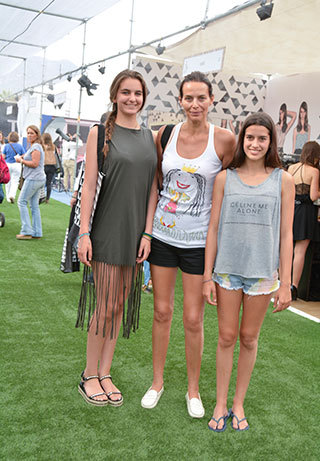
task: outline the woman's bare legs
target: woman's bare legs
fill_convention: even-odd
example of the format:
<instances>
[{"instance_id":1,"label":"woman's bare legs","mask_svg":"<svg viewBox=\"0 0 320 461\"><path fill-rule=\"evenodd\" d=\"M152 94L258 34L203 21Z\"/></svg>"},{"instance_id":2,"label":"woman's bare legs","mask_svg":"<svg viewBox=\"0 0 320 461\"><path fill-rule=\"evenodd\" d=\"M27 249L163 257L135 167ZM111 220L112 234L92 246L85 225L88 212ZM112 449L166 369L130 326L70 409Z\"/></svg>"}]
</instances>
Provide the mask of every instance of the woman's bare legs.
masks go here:
<instances>
[{"instance_id":1,"label":"woman's bare legs","mask_svg":"<svg viewBox=\"0 0 320 461\"><path fill-rule=\"evenodd\" d=\"M109 374L122 319L123 305L118 300L118 305L114 306L111 299L108 302L107 314L105 310L107 284L110 293L113 293L113 288L114 284L118 284L120 288L116 291L122 292L122 282L116 279L121 276L119 270L109 267L105 268L104 264L100 263L93 263L93 268L94 278L96 282L96 270L98 266L104 273L99 275L100 279L98 285L103 288L97 294L97 308L92 318L87 341L87 361L84 376L86 377L94 375L104 376ZM100 392L119 392L110 380L105 380L100 384L98 380L91 380L85 383L85 388L88 395ZM99 315L99 327L98 334L96 334L96 316ZM113 337L111 340L112 314L114 321ZM127 279L127 286L131 285L129 274L125 273ZM103 326L106 318L106 327L105 334L103 337ZM110 399L117 400L120 395L112 395ZM100 396L95 398L101 400L106 400L107 396Z\"/></svg>"},{"instance_id":2,"label":"woman's bare legs","mask_svg":"<svg viewBox=\"0 0 320 461\"><path fill-rule=\"evenodd\" d=\"M239 329L239 315L243 294L242 290L228 290L223 288L216 284L217 296L217 308L219 332L218 344L216 354L216 405L214 410L213 417L217 420L221 417L226 415L228 411L227 405L227 401L229 385L232 369L234 348L237 341ZM208 424L214 429L218 428L216 422L212 420ZM218 427L219 429L223 427L224 421L220 420Z\"/></svg>"},{"instance_id":3,"label":"woman's bare legs","mask_svg":"<svg viewBox=\"0 0 320 461\"><path fill-rule=\"evenodd\" d=\"M301 240L295 242L294 250L293 267L292 283L297 289L299 284L303 269L304 266L305 256L310 240Z\"/></svg>"},{"instance_id":4,"label":"woman's bare legs","mask_svg":"<svg viewBox=\"0 0 320 461\"><path fill-rule=\"evenodd\" d=\"M176 279L177 268L171 268L151 265L151 273L153 284L154 308L154 313L152 335L153 369L153 377L152 388L158 392L160 391L163 385L163 375L170 335L170 331L174 304L174 291Z\"/></svg>"},{"instance_id":5,"label":"woman's bare legs","mask_svg":"<svg viewBox=\"0 0 320 461\"><path fill-rule=\"evenodd\" d=\"M243 311L240 328L240 349L238 365L236 389L232 408L234 413L240 419L245 417L243 405L253 369L255 364L258 346L258 341L261 327L271 299L272 294L264 295L250 296L245 294L243 298ZM247 426L247 422L243 421L238 428L243 429ZM237 422L234 417L233 423L237 428Z\"/></svg>"},{"instance_id":6,"label":"woman's bare legs","mask_svg":"<svg viewBox=\"0 0 320 461\"><path fill-rule=\"evenodd\" d=\"M182 272L183 290L184 295L183 306L183 319L185 335L185 347L188 381L188 389L189 399L195 398L199 398L199 382L201 363L203 348L203 327L204 305L204 301L202 293L203 283L203 279L202 275L189 274Z\"/></svg>"}]
</instances>

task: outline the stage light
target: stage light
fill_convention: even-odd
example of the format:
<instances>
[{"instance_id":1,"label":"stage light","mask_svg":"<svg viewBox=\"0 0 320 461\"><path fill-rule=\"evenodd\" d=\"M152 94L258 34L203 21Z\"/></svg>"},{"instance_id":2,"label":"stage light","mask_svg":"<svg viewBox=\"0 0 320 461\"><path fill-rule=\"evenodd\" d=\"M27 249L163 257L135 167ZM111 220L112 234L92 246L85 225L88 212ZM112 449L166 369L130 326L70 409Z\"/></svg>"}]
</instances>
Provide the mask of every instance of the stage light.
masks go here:
<instances>
[{"instance_id":1,"label":"stage light","mask_svg":"<svg viewBox=\"0 0 320 461\"><path fill-rule=\"evenodd\" d=\"M48 94L47 96L47 100L48 100L52 103L54 103L54 95L52 94Z\"/></svg>"},{"instance_id":2,"label":"stage light","mask_svg":"<svg viewBox=\"0 0 320 461\"><path fill-rule=\"evenodd\" d=\"M49 89L52 90L54 89L52 82L50 85L49 83Z\"/></svg>"},{"instance_id":3,"label":"stage light","mask_svg":"<svg viewBox=\"0 0 320 461\"><path fill-rule=\"evenodd\" d=\"M62 132L63 131L59 128L58 127L55 131L55 133L56 133L61 136L64 140L70 142L70 140L69 136L68 136Z\"/></svg>"},{"instance_id":4,"label":"stage light","mask_svg":"<svg viewBox=\"0 0 320 461\"><path fill-rule=\"evenodd\" d=\"M166 48L165 46L161 46L161 44L160 42L156 48L156 53L159 55L163 54L163 52L164 52Z\"/></svg>"},{"instance_id":5,"label":"stage light","mask_svg":"<svg viewBox=\"0 0 320 461\"><path fill-rule=\"evenodd\" d=\"M35 93L34 92L33 90L29 90L30 97L31 96Z\"/></svg>"},{"instance_id":6,"label":"stage light","mask_svg":"<svg viewBox=\"0 0 320 461\"><path fill-rule=\"evenodd\" d=\"M78 79L78 83L79 83L81 87L86 88L87 92L88 95L91 96L94 94L89 90L96 90L98 86L98 84L92 83L90 79L84 74Z\"/></svg>"},{"instance_id":7,"label":"stage light","mask_svg":"<svg viewBox=\"0 0 320 461\"><path fill-rule=\"evenodd\" d=\"M105 72L105 66L99 66L98 71L103 75Z\"/></svg>"},{"instance_id":8,"label":"stage light","mask_svg":"<svg viewBox=\"0 0 320 461\"><path fill-rule=\"evenodd\" d=\"M266 0L262 0L261 5L256 11L256 12L258 16L261 21L271 18L273 7L274 6L271 0L270 4L266 4Z\"/></svg>"},{"instance_id":9,"label":"stage light","mask_svg":"<svg viewBox=\"0 0 320 461\"><path fill-rule=\"evenodd\" d=\"M67 80L70 82L72 79L72 74L70 74L67 76Z\"/></svg>"}]
</instances>

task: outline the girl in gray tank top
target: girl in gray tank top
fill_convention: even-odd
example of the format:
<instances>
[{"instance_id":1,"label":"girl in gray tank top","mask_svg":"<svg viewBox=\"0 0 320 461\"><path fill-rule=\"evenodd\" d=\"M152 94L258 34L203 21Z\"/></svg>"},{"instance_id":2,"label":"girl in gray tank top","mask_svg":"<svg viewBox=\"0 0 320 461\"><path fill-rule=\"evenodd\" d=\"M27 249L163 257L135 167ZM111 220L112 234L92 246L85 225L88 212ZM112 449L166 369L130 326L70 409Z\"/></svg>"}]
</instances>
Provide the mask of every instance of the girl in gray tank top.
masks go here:
<instances>
[{"instance_id":1,"label":"girl in gray tank top","mask_svg":"<svg viewBox=\"0 0 320 461\"><path fill-rule=\"evenodd\" d=\"M240 132L235 157L230 169L222 172L217 176L213 192L213 205L207 237L205 257L205 269L203 279L203 293L207 302L212 305L217 304L219 327L219 337L217 351L217 398L213 416L209 423L209 429L218 432L224 431L230 417L232 429L239 431L248 430L249 426L244 410L244 400L256 358L259 333L273 293L274 299L274 313L288 308L291 300L290 283L293 239L292 230L294 203L294 184L291 176L282 170L277 151L276 132L272 119L266 113L256 113L248 117L244 122ZM240 349L237 382L232 408L228 410L227 399L233 359L233 351L239 335ZM244 308L239 328L240 309L242 303ZM278 270L280 266L280 284L278 280Z\"/></svg>"}]
</instances>

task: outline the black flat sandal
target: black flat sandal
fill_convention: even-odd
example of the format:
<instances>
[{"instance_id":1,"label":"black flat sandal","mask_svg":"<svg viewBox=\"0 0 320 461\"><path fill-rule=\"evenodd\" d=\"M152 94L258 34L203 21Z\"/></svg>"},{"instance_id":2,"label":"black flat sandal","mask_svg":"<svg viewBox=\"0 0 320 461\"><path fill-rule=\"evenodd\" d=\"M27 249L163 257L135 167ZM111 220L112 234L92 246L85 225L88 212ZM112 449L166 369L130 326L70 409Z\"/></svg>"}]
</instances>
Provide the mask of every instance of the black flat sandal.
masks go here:
<instances>
[{"instance_id":1,"label":"black flat sandal","mask_svg":"<svg viewBox=\"0 0 320 461\"><path fill-rule=\"evenodd\" d=\"M121 406L123 403L123 397L121 392L114 391L110 391L112 392L106 393L108 400L109 405L114 406ZM99 378L100 383L105 379L110 379L112 383L112 379L111 375L106 375ZM111 399L111 395L116 395L114 394L119 394L120 396L120 398L115 400Z\"/></svg>"},{"instance_id":2,"label":"black flat sandal","mask_svg":"<svg viewBox=\"0 0 320 461\"><path fill-rule=\"evenodd\" d=\"M95 375L86 377L84 375L84 370L81 375L81 380L78 386L78 390L86 402L92 405L99 406L104 406L108 404L109 402L109 397L107 395L105 392L96 393L89 396L86 391L84 385L84 383L92 379L99 379L99 377ZM94 398L105 394L108 398L108 399L104 400L98 400Z\"/></svg>"}]
</instances>

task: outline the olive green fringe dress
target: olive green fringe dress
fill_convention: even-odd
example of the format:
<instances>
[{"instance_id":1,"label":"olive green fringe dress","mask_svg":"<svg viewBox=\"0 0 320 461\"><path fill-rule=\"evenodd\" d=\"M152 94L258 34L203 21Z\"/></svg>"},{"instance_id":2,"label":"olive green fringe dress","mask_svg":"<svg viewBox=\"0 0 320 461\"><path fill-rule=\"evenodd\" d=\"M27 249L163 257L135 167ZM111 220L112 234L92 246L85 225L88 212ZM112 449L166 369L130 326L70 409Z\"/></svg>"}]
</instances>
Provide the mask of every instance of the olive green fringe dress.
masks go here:
<instances>
[{"instance_id":1,"label":"olive green fringe dress","mask_svg":"<svg viewBox=\"0 0 320 461\"><path fill-rule=\"evenodd\" d=\"M87 323L87 329L94 327L97 335L102 330L104 337L107 329L107 312L111 318L111 327L110 336L114 338L114 331L118 306L123 305L122 323L123 327L123 336L128 338L131 330L135 331L139 324L139 311L141 299L142 265L136 263L137 253L145 226L149 196L156 168L157 158L156 149L151 131L143 128L138 130L130 129L116 125L109 146L109 151L103 166L104 177L92 225L91 238L93 251L92 262L92 270L85 265L77 318L76 327L83 327Z\"/></svg>"}]
</instances>

